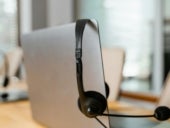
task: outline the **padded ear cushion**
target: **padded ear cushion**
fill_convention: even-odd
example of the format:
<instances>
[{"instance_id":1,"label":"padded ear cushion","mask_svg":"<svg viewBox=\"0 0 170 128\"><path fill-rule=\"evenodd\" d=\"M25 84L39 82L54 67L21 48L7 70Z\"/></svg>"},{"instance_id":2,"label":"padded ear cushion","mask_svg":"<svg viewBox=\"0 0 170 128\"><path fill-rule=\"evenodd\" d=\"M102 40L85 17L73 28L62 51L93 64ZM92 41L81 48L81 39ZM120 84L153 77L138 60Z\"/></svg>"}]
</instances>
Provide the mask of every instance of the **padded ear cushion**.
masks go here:
<instances>
[{"instance_id":1,"label":"padded ear cushion","mask_svg":"<svg viewBox=\"0 0 170 128\"><path fill-rule=\"evenodd\" d=\"M106 94L106 98L108 98L110 93L110 90L108 85L105 81L105 86Z\"/></svg>"},{"instance_id":2,"label":"padded ear cushion","mask_svg":"<svg viewBox=\"0 0 170 128\"><path fill-rule=\"evenodd\" d=\"M107 101L105 97L101 94L95 91L89 91L85 92L86 99L84 103L82 103L86 108L87 111L89 107L91 110L91 112L90 113L86 112L83 112L81 108L80 98L78 101L78 105L82 113L84 113L86 116L91 117L95 117L99 115L103 114L103 113L105 110L107 106Z\"/></svg>"}]
</instances>

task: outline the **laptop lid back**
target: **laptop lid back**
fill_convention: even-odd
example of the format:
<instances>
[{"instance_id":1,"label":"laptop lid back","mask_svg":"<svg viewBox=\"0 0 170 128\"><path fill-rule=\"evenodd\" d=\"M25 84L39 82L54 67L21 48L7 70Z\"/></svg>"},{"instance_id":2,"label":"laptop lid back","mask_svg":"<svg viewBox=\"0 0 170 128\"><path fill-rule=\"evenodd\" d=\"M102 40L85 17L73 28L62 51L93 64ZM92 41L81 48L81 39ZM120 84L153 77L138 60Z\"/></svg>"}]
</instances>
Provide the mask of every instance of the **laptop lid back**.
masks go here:
<instances>
[{"instance_id":1,"label":"laptop lid back","mask_svg":"<svg viewBox=\"0 0 170 128\"><path fill-rule=\"evenodd\" d=\"M104 128L93 118L88 118L81 113L77 105L78 93L76 75L75 47L75 23L69 24L57 27L39 30L23 36L22 39L22 44L24 52L24 61L26 69L28 86L29 86L29 94L31 105L33 117L40 122L51 128L87 128ZM83 64L83 79L85 91L93 90L99 92L105 96L105 91L103 69L102 63L100 43L97 24L94 21L95 28L88 24L86 25L83 37L83 54L82 58ZM101 121L107 126L109 126L108 117L100 117Z\"/></svg>"}]
</instances>

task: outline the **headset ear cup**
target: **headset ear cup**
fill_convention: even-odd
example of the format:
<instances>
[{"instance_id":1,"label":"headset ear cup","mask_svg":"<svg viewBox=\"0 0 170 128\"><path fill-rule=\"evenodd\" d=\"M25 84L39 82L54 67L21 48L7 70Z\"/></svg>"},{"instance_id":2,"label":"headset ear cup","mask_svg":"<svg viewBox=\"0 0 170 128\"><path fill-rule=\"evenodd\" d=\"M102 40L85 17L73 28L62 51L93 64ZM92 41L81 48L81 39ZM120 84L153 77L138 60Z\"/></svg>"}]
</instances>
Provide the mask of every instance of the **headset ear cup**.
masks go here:
<instances>
[{"instance_id":1,"label":"headset ear cup","mask_svg":"<svg viewBox=\"0 0 170 128\"><path fill-rule=\"evenodd\" d=\"M107 106L107 101L105 97L101 94L99 92L93 91L88 91L84 94L87 95L88 98L93 99L91 105L90 103L91 107L95 110L93 110L97 117L98 114L99 115L103 114L103 113L105 110Z\"/></svg>"},{"instance_id":2,"label":"headset ear cup","mask_svg":"<svg viewBox=\"0 0 170 128\"><path fill-rule=\"evenodd\" d=\"M106 98L108 98L110 93L109 85L105 82L105 86L106 94Z\"/></svg>"},{"instance_id":3,"label":"headset ear cup","mask_svg":"<svg viewBox=\"0 0 170 128\"><path fill-rule=\"evenodd\" d=\"M86 93L85 91L85 95L86 97L85 102L83 103L86 109L85 110L87 111L83 112L81 106L81 105L80 101L81 102L79 98L78 100L78 104L80 111L86 115L87 116L93 118L91 117L95 117L99 115L103 114L103 113L105 110L107 106L107 101L105 97L101 94L97 92L93 91L87 91ZM89 107L91 111L89 113L88 111Z\"/></svg>"}]
</instances>

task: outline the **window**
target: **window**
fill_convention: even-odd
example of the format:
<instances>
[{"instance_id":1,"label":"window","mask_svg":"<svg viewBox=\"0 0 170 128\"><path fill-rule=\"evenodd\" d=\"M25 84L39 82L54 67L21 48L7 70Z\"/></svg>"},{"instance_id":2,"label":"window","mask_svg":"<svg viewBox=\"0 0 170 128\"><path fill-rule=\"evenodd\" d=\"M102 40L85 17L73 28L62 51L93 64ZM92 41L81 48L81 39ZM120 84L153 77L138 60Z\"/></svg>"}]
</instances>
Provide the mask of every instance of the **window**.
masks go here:
<instances>
[{"instance_id":1,"label":"window","mask_svg":"<svg viewBox=\"0 0 170 128\"><path fill-rule=\"evenodd\" d=\"M18 31L17 14L17 0L0 0L0 86L3 79L4 73L6 72L4 66L4 54L9 51L13 49L12 48L16 47L16 46L18 42Z\"/></svg>"},{"instance_id":2,"label":"window","mask_svg":"<svg viewBox=\"0 0 170 128\"><path fill-rule=\"evenodd\" d=\"M17 0L0 0L0 50L1 50L5 51L10 49L16 46L17 45L18 35L17 13Z\"/></svg>"},{"instance_id":3,"label":"window","mask_svg":"<svg viewBox=\"0 0 170 128\"><path fill-rule=\"evenodd\" d=\"M152 45L153 47L154 17L154 9L155 5L154 0L92 0L94 1L88 0L85 1L81 0L77 2L77 15L76 13L77 18L94 18L98 20L100 29L101 42L103 47L110 47L115 46L124 48L126 51L126 58L125 65L123 73L125 79L131 82L126 86L122 86L128 89L137 89L139 90L138 86L142 87L144 91L145 90L149 90L151 83L150 79L152 74L152 62L153 52ZM140 81L140 84L137 82ZM131 81L133 78L133 82ZM133 85L132 87L129 85ZM138 85L135 87L133 86Z\"/></svg>"}]
</instances>

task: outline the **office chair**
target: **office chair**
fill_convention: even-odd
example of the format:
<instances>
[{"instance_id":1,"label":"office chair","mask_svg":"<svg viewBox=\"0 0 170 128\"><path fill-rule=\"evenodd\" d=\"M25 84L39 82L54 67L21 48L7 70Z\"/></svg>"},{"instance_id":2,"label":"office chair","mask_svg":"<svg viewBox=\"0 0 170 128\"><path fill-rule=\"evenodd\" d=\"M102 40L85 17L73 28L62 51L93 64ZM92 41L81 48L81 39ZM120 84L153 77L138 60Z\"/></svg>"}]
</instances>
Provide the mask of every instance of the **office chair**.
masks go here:
<instances>
[{"instance_id":1,"label":"office chair","mask_svg":"<svg viewBox=\"0 0 170 128\"><path fill-rule=\"evenodd\" d=\"M162 105L170 107L170 97L169 99L170 95L170 71L168 75L167 76L167 77L165 81L165 85L160 97L157 105L160 106L158 105Z\"/></svg>"},{"instance_id":2,"label":"office chair","mask_svg":"<svg viewBox=\"0 0 170 128\"><path fill-rule=\"evenodd\" d=\"M19 47L17 47L12 50L6 53L7 57L7 59L9 67L8 72L8 76L15 76L18 69L22 61L23 53L22 49Z\"/></svg>"},{"instance_id":3,"label":"office chair","mask_svg":"<svg viewBox=\"0 0 170 128\"><path fill-rule=\"evenodd\" d=\"M170 107L170 98L169 100L170 94L170 71L169 74L168 74L164 83L164 85L161 91L161 94L160 95L156 95L145 93L134 92L126 91L121 91L120 95L121 97L129 99L129 101L132 100L137 103L142 102L148 103L152 105L152 107L154 107L162 105Z\"/></svg>"},{"instance_id":4,"label":"office chair","mask_svg":"<svg viewBox=\"0 0 170 128\"><path fill-rule=\"evenodd\" d=\"M118 48L114 47L112 48L102 48L103 65L104 69L105 80L109 86L110 90L110 95L109 93L108 101L113 101L117 100L119 94L121 82L122 80L122 73L124 62L125 56L125 52L122 48Z\"/></svg>"},{"instance_id":5,"label":"office chair","mask_svg":"<svg viewBox=\"0 0 170 128\"><path fill-rule=\"evenodd\" d=\"M27 98L27 86L25 82L25 81L18 79L16 79L16 75L17 71L19 68L22 62L23 52L21 48L19 47L17 47L13 49L12 50L5 53L6 55L6 60L7 62L5 63L8 63L8 67L7 68L5 72L5 75L7 75L9 79L9 82L6 87L0 86L0 102L3 101L11 101L19 99ZM2 66L1 68L5 68L7 67Z\"/></svg>"}]
</instances>

